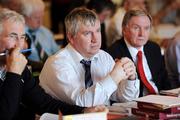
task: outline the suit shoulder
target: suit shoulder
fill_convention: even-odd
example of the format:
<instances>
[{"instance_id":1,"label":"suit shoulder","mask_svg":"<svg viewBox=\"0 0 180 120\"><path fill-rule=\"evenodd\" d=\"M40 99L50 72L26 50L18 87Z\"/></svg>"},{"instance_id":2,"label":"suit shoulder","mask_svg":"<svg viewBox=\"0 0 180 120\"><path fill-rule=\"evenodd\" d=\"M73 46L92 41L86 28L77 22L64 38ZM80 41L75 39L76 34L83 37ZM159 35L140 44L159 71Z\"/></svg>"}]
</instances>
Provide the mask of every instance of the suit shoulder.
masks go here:
<instances>
[{"instance_id":1,"label":"suit shoulder","mask_svg":"<svg viewBox=\"0 0 180 120\"><path fill-rule=\"evenodd\" d=\"M153 41L148 41L146 45L146 46L151 48L154 49L160 49L160 46L156 43Z\"/></svg>"},{"instance_id":2,"label":"suit shoulder","mask_svg":"<svg viewBox=\"0 0 180 120\"><path fill-rule=\"evenodd\" d=\"M122 40L118 40L109 47L107 52L111 54L112 53L118 50L118 52L120 48L121 49L123 45L124 41Z\"/></svg>"}]
</instances>

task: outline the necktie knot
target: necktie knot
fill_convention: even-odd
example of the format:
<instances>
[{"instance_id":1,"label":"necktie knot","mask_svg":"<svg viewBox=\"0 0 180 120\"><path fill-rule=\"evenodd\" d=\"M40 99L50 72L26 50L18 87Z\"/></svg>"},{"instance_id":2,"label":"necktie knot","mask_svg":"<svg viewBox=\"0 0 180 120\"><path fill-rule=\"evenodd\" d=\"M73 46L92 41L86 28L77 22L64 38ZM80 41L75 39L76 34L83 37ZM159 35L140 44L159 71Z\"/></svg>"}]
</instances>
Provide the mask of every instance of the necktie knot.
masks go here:
<instances>
[{"instance_id":1,"label":"necktie knot","mask_svg":"<svg viewBox=\"0 0 180 120\"><path fill-rule=\"evenodd\" d=\"M142 59L142 51L138 51L137 55L138 59Z\"/></svg>"},{"instance_id":2,"label":"necktie knot","mask_svg":"<svg viewBox=\"0 0 180 120\"><path fill-rule=\"evenodd\" d=\"M86 66L90 66L91 65L91 61L89 60L85 60L83 59L79 62Z\"/></svg>"}]
</instances>

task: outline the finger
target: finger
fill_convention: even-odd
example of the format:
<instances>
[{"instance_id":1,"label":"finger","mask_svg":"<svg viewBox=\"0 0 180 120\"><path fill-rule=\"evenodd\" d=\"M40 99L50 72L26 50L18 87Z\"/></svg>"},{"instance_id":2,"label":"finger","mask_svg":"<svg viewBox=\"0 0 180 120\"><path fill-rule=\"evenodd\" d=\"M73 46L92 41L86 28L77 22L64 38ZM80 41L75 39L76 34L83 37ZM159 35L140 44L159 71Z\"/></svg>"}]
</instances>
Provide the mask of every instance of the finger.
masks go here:
<instances>
[{"instance_id":1,"label":"finger","mask_svg":"<svg viewBox=\"0 0 180 120\"><path fill-rule=\"evenodd\" d=\"M118 62L120 60L117 58L116 57L115 62Z\"/></svg>"},{"instance_id":2,"label":"finger","mask_svg":"<svg viewBox=\"0 0 180 120\"><path fill-rule=\"evenodd\" d=\"M132 61L128 58L126 57L121 58L120 60L122 64L125 64Z\"/></svg>"},{"instance_id":3,"label":"finger","mask_svg":"<svg viewBox=\"0 0 180 120\"><path fill-rule=\"evenodd\" d=\"M103 105L98 105L100 106L96 106L95 109L96 112L101 112L106 110L106 107Z\"/></svg>"},{"instance_id":4,"label":"finger","mask_svg":"<svg viewBox=\"0 0 180 120\"><path fill-rule=\"evenodd\" d=\"M135 70L133 69L126 69L125 71L127 76L129 77L130 76L135 74Z\"/></svg>"},{"instance_id":5,"label":"finger","mask_svg":"<svg viewBox=\"0 0 180 120\"><path fill-rule=\"evenodd\" d=\"M126 69L130 68L135 69L135 66L133 62L129 62L125 64L124 63L123 68Z\"/></svg>"},{"instance_id":6,"label":"finger","mask_svg":"<svg viewBox=\"0 0 180 120\"><path fill-rule=\"evenodd\" d=\"M21 48L17 47L11 50L10 51L10 56L12 53L13 57L15 54L15 56L20 54L20 49Z\"/></svg>"}]
</instances>

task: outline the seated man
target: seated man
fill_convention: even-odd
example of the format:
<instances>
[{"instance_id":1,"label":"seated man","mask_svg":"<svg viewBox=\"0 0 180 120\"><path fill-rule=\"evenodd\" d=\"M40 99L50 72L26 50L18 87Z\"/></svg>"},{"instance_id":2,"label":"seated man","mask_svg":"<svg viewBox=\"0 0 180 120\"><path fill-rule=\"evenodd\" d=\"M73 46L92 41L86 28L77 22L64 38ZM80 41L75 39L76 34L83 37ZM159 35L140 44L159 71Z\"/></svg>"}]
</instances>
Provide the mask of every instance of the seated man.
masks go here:
<instances>
[{"instance_id":1,"label":"seated man","mask_svg":"<svg viewBox=\"0 0 180 120\"><path fill-rule=\"evenodd\" d=\"M127 58L123 58L115 63L111 56L103 50L100 50L101 42L101 33L100 22L99 18L94 11L83 8L76 8L67 15L65 19L66 30L69 43L64 49L60 51L56 54L49 58L45 64L40 75L40 84L45 90L48 93L57 99L60 99L68 103L83 106L92 106L102 104L109 104L110 96L114 101L129 101L134 98L138 97L139 93L138 87L139 80L136 80L136 72L134 64L131 60ZM112 97L111 96L114 93Z\"/></svg>"},{"instance_id":2,"label":"seated man","mask_svg":"<svg viewBox=\"0 0 180 120\"><path fill-rule=\"evenodd\" d=\"M170 88L170 85L167 79L167 71L166 73L163 57L161 54L160 47L156 44L154 42L148 41L149 37L150 29L151 29L152 21L151 16L146 12L142 10L129 10L125 15L122 24L122 28L123 38L117 41L110 47L109 52L113 57L114 59L118 58L127 57L134 61L136 65L138 72L138 76L140 80L140 96L146 95L149 94L156 94L160 91L158 90L166 89Z\"/></svg>"},{"instance_id":3,"label":"seated man","mask_svg":"<svg viewBox=\"0 0 180 120\"><path fill-rule=\"evenodd\" d=\"M169 78L170 81L173 89L174 88L180 87L180 46L179 48L180 44L180 32L179 32L177 33L176 34L171 42L169 42L169 44L165 52L165 61L166 65Z\"/></svg>"},{"instance_id":4,"label":"seated man","mask_svg":"<svg viewBox=\"0 0 180 120\"><path fill-rule=\"evenodd\" d=\"M101 111L103 110L103 106L92 108L84 108L76 106L69 105L60 101L54 99L50 96L45 93L44 91L37 83L32 77L29 71L26 66L27 62L24 55L20 52L20 48L22 48L24 43L25 38L25 21L23 17L17 13L7 9L2 9L0 12L0 119L3 120L29 120L27 119L33 120L30 116L26 116L24 113L28 110L28 115L30 115L31 112L41 114L45 112L58 113L59 109L63 114L72 114L84 112L90 112Z\"/></svg>"},{"instance_id":5,"label":"seated man","mask_svg":"<svg viewBox=\"0 0 180 120\"><path fill-rule=\"evenodd\" d=\"M42 25L45 6L44 2L41 0L21 0L20 12L25 18L26 23L26 27L25 29L27 34L31 41L31 48L34 48L30 55L28 57L30 65L32 65L32 69L40 72L42 68L44 63L48 57L49 56L53 54L59 50L59 48L57 44L55 42L53 35L46 27Z\"/></svg>"}]
</instances>

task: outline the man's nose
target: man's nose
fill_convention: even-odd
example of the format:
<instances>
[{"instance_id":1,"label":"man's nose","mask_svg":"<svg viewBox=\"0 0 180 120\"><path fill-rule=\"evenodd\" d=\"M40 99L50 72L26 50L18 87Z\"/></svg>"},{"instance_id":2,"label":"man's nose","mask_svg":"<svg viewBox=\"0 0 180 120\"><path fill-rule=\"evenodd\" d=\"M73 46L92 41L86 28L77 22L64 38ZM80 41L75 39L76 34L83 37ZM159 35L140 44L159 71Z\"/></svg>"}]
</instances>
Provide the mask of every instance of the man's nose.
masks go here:
<instances>
[{"instance_id":1,"label":"man's nose","mask_svg":"<svg viewBox=\"0 0 180 120\"><path fill-rule=\"evenodd\" d=\"M24 46L24 40L18 40L20 41L16 41L15 47L18 47L23 48Z\"/></svg>"},{"instance_id":2,"label":"man's nose","mask_svg":"<svg viewBox=\"0 0 180 120\"><path fill-rule=\"evenodd\" d=\"M140 29L139 34L140 36L144 36L145 32L143 29Z\"/></svg>"},{"instance_id":3,"label":"man's nose","mask_svg":"<svg viewBox=\"0 0 180 120\"><path fill-rule=\"evenodd\" d=\"M94 32L92 35L92 41L93 43L97 42L97 36Z\"/></svg>"}]
</instances>

